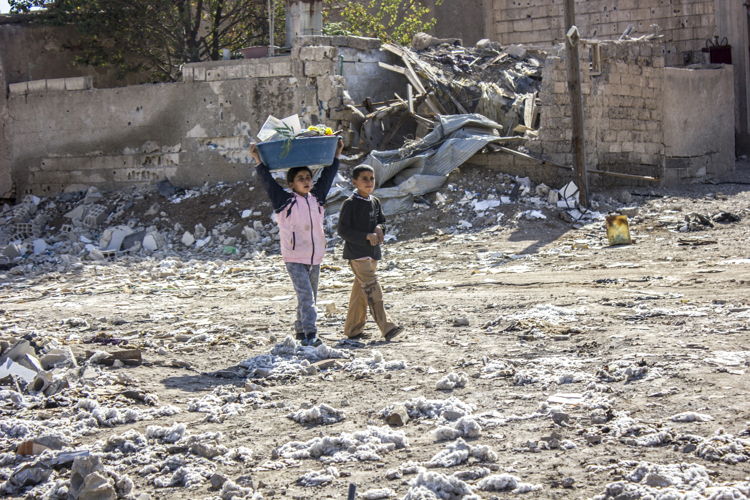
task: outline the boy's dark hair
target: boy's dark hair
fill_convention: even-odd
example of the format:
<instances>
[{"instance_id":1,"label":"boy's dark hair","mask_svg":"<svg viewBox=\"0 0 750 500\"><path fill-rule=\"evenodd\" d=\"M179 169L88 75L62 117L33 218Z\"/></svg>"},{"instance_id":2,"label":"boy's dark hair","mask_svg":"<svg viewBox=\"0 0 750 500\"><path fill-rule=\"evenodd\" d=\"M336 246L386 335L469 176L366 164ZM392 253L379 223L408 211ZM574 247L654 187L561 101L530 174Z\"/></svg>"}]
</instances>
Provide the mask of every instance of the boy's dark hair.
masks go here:
<instances>
[{"instance_id":1,"label":"boy's dark hair","mask_svg":"<svg viewBox=\"0 0 750 500\"><path fill-rule=\"evenodd\" d=\"M357 166L353 168L351 175L353 180L358 178L361 173L368 171L374 174L374 170L371 166L363 164Z\"/></svg>"},{"instance_id":2,"label":"boy's dark hair","mask_svg":"<svg viewBox=\"0 0 750 500\"><path fill-rule=\"evenodd\" d=\"M312 177L312 172L310 168L306 166L303 166L299 167L295 167L288 170L286 176L287 183L290 184L294 181L295 176L301 171L307 171Z\"/></svg>"}]
</instances>

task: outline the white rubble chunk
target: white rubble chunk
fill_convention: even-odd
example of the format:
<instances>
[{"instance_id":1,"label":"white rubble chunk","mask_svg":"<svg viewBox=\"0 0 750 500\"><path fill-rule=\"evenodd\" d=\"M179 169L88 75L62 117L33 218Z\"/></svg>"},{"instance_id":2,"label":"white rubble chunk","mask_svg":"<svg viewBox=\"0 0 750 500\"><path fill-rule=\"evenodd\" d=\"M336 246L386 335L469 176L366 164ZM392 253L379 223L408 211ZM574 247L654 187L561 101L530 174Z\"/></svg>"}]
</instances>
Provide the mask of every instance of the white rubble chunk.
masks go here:
<instances>
[{"instance_id":1,"label":"white rubble chunk","mask_svg":"<svg viewBox=\"0 0 750 500\"><path fill-rule=\"evenodd\" d=\"M331 483L335 479L339 477L339 472L337 468L333 466L329 466L322 470L314 471L309 471L297 479L297 484L306 487L310 487L319 486Z\"/></svg>"},{"instance_id":2,"label":"white rubble chunk","mask_svg":"<svg viewBox=\"0 0 750 500\"><path fill-rule=\"evenodd\" d=\"M324 462L374 461L382 460L380 454L385 452L408 447L408 442L404 433L400 431L394 431L385 427L371 427L366 430L350 433L343 433L337 436L326 436L315 438L305 442L293 441L280 446L276 451L279 457L299 460L308 458L319 459Z\"/></svg>"},{"instance_id":3,"label":"white rubble chunk","mask_svg":"<svg viewBox=\"0 0 750 500\"><path fill-rule=\"evenodd\" d=\"M477 484L477 488L483 491L507 491L515 493L525 493L538 490L543 487L540 485L534 485L522 482L517 477L510 474L498 474L489 476L483 479Z\"/></svg>"},{"instance_id":4,"label":"white rubble chunk","mask_svg":"<svg viewBox=\"0 0 750 500\"><path fill-rule=\"evenodd\" d=\"M481 500L479 496L474 494L473 490L469 484L453 476L449 476L433 471L424 470L419 473L417 477L409 483L410 487L406 494L402 500L431 500L435 499L444 500Z\"/></svg>"},{"instance_id":5,"label":"white rubble chunk","mask_svg":"<svg viewBox=\"0 0 750 500\"><path fill-rule=\"evenodd\" d=\"M463 439L459 438L454 442L447 445L445 449L439 452L428 461L425 465L428 467L451 467L459 465L467 461L469 457L473 457L483 462L495 462L498 455L487 446L483 445L472 446L466 443Z\"/></svg>"},{"instance_id":6,"label":"white rubble chunk","mask_svg":"<svg viewBox=\"0 0 750 500\"><path fill-rule=\"evenodd\" d=\"M456 388L461 388L465 387L468 381L468 378L465 373L461 372L456 373L450 373L441 379L436 383L436 390L452 390Z\"/></svg>"},{"instance_id":7,"label":"white rubble chunk","mask_svg":"<svg viewBox=\"0 0 750 500\"><path fill-rule=\"evenodd\" d=\"M344 419L344 416L342 411L325 404L321 404L308 409L301 409L296 412L287 415L287 417L301 424L307 424L324 425L336 423Z\"/></svg>"}]
</instances>

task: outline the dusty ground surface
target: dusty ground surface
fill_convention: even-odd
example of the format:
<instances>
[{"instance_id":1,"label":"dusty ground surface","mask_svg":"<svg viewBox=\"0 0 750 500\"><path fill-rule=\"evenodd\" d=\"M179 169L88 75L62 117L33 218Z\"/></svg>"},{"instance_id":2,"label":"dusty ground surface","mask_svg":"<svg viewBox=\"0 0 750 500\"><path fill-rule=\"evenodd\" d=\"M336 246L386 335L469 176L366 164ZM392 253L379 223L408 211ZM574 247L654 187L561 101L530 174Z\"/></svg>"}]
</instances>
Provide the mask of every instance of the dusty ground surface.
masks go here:
<instances>
[{"instance_id":1,"label":"dusty ground surface","mask_svg":"<svg viewBox=\"0 0 750 500\"><path fill-rule=\"evenodd\" d=\"M0 336L9 341L25 335L43 345L54 341L82 358L86 351L140 348L144 361L139 367L90 366L89 380L53 398L1 399L0 481L25 462L12 452L20 441L51 432L66 435L69 448L99 453L114 477L130 476L133 495L147 494L154 498L233 498L251 497L274 498L344 498L350 484L373 498L460 498L473 494L481 498L582 498L675 493L744 498L749 491L750 461L750 329L750 191L747 184L697 185L679 193L636 190L630 219L635 245L608 247L601 220L575 228L548 211L548 219L440 234L433 213L415 223L425 234L387 244L380 274L391 317L406 327L406 334L392 343L383 343L370 322L371 340L344 343L340 337L352 278L338 246L326 259L321 276L319 327L328 349L301 348L287 341L295 308L290 284L278 254L254 260L147 258L85 264L76 270L32 275L4 274L0 291ZM677 231L691 212L711 216L726 210L742 220L688 232ZM333 423L298 423L288 415L325 404L338 416ZM64 467L34 489L36 497L64 486L71 473ZM404 426L388 426L381 410L404 403L410 418ZM122 396L129 389L152 395L151 405ZM211 476L217 473L229 482L212 490ZM748 165L742 165L739 178L748 181ZM308 364L333 358L314 369Z\"/></svg>"}]
</instances>

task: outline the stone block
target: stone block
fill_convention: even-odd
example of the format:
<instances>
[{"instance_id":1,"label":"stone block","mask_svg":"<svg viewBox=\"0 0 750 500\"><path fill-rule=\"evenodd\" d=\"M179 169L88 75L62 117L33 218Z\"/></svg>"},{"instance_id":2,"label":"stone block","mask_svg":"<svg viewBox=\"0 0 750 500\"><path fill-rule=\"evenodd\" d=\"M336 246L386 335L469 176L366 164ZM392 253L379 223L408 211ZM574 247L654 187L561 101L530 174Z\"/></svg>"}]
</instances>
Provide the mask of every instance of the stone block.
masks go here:
<instances>
[{"instance_id":1,"label":"stone block","mask_svg":"<svg viewBox=\"0 0 750 500\"><path fill-rule=\"evenodd\" d=\"M10 94L26 94L28 91L28 82L20 82L14 83L9 84L9 90Z\"/></svg>"},{"instance_id":2,"label":"stone block","mask_svg":"<svg viewBox=\"0 0 750 500\"><path fill-rule=\"evenodd\" d=\"M28 93L37 93L46 92L47 88L47 80L35 80L27 82L28 86Z\"/></svg>"},{"instance_id":3,"label":"stone block","mask_svg":"<svg viewBox=\"0 0 750 500\"><path fill-rule=\"evenodd\" d=\"M270 63L261 63L255 64L251 66L251 76L259 78L266 78L271 76Z\"/></svg>"},{"instance_id":4,"label":"stone block","mask_svg":"<svg viewBox=\"0 0 750 500\"><path fill-rule=\"evenodd\" d=\"M335 48L328 46L307 46L305 47L301 47L299 53L299 58L306 61L322 61L327 59L332 60L334 56Z\"/></svg>"},{"instance_id":5,"label":"stone block","mask_svg":"<svg viewBox=\"0 0 750 500\"><path fill-rule=\"evenodd\" d=\"M190 82L194 81L194 68L188 65L184 65L182 69L182 78L183 82Z\"/></svg>"},{"instance_id":6,"label":"stone block","mask_svg":"<svg viewBox=\"0 0 750 500\"><path fill-rule=\"evenodd\" d=\"M225 79L225 68L212 68L206 70L206 76L205 81L220 81Z\"/></svg>"},{"instance_id":7,"label":"stone block","mask_svg":"<svg viewBox=\"0 0 750 500\"><path fill-rule=\"evenodd\" d=\"M204 67L193 67L193 77L194 81L205 81L206 79L206 68Z\"/></svg>"},{"instance_id":8,"label":"stone block","mask_svg":"<svg viewBox=\"0 0 750 500\"><path fill-rule=\"evenodd\" d=\"M305 76L311 77L327 75L331 75L334 74L333 67L332 63L325 62L305 61L304 66L304 72Z\"/></svg>"},{"instance_id":9,"label":"stone block","mask_svg":"<svg viewBox=\"0 0 750 500\"><path fill-rule=\"evenodd\" d=\"M88 90L93 88L93 77L87 76L83 76L81 77L77 77L65 78L65 84L66 90L71 91L84 90Z\"/></svg>"},{"instance_id":10,"label":"stone block","mask_svg":"<svg viewBox=\"0 0 750 500\"><path fill-rule=\"evenodd\" d=\"M242 66L236 65L238 66L228 66L223 70L225 70L224 79L239 79L244 77L243 70Z\"/></svg>"},{"instance_id":11,"label":"stone block","mask_svg":"<svg viewBox=\"0 0 750 500\"><path fill-rule=\"evenodd\" d=\"M66 89L65 78L60 78L58 79L47 79L47 91L65 91Z\"/></svg>"},{"instance_id":12,"label":"stone block","mask_svg":"<svg viewBox=\"0 0 750 500\"><path fill-rule=\"evenodd\" d=\"M287 60L285 61L271 61L269 68L270 76L276 77L281 76L292 76L292 70L291 61ZM318 64L324 64L323 62Z\"/></svg>"}]
</instances>

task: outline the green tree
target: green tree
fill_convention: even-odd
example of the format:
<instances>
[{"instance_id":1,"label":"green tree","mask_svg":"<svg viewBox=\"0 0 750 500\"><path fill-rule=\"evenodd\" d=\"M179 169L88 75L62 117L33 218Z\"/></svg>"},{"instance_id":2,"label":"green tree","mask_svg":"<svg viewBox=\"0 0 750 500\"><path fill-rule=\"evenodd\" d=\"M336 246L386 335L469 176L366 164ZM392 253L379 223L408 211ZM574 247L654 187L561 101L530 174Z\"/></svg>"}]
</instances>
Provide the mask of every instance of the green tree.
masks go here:
<instances>
[{"instance_id":1,"label":"green tree","mask_svg":"<svg viewBox=\"0 0 750 500\"><path fill-rule=\"evenodd\" d=\"M428 32L435 26L436 22L429 7L419 0L369 0L357 2L341 2L337 0L325 0L326 6L326 20L336 17L340 21L327 23L323 31L329 34L348 34L378 38L385 41L408 45L411 41L413 35L419 32ZM443 0L436 0L436 5L440 4Z\"/></svg>"},{"instance_id":2,"label":"green tree","mask_svg":"<svg viewBox=\"0 0 750 500\"><path fill-rule=\"evenodd\" d=\"M179 68L182 63L219 59L224 48L234 51L243 47L268 43L268 23L267 0L9 0L13 12L24 13L36 8L43 9L42 15L36 17L40 22L76 26L81 36L77 62L92 65L114 65L123 72L147 71L155 81L173 81L179 78ZM280 0L273 0L273 5L277 10Z\"/></svg>"}]
</instances>

